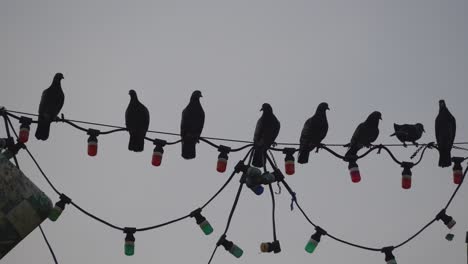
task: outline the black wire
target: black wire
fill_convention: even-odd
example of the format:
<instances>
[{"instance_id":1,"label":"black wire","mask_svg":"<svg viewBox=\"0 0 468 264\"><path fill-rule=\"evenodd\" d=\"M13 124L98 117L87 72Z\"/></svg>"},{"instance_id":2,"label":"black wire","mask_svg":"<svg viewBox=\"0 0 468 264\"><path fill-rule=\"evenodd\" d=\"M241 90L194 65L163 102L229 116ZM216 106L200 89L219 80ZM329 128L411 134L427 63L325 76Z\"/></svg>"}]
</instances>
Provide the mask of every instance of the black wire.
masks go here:
<instances>
[{"instance_id":1,"label":"black wire","mask_svg":"<svg viewBox=\"0 0 468 264\"><path fill-rule=\"evenodd\" d=\"M59 119L59 121L66 121L90 125L106 127L120 129L125 130L127 129L121 126L112 125L101 123L85 121L69 119ZM252 141L234 139L215 137L202 137L202 138L210 140L224 141L231 142L252 144ZM15 113L24 115L33 116L37 117L39 115L20 111L5 109L6 113L16 119L20 119L21 118L10 113ZM180 134L178 133L169 132L152 130L148 130L149 133L153 133L160 134L175 136L180 136ZM342 147L348 144L338 144L326 143L328 144L323 144L324 146L335 147ZM380 144L388 147L401 147L406 146L403 144ZM276 143L276 145L280 145L299 146L299 143L288 143L282 142L280 143ZM457 142L453 145L468 145L468 142ZM428 144L422 143L424 144L418 144L418 146L424 146ZM405 144L408 146L417 145L411 144ZM34 123L38 122L33 120L33 124ZM278 150L273 148L272 148L272 150Z\"/></svg>"},{"instance_id":2,"label":"black wire","mask_svg":"<svg viewBox=\"0 0 468 264\"><path fill-rule=\"evenodd\" d=\"M269 186L270 194L271 194L272 204L272 216L273 234L273 241L276 241L277 239L276 228L275 211L275 199L273 189L270 182Z\"/></svg>"},{"instance_id":3,"label":"black wire","mask_svg":"<svg viewBox=\"0 0 468 264\"><path fill-rule=\"evenodd\" d=\"M108 222L98 217L93 214L90 213L82 208L72 201L70 204L74 206L77 209L86 215L92 218L97 221L102 223L114 229L122 231L125 229L121 227L119 227Z\"/></svg>"},{"instance_id":4,"label":"black wire","mask_svg":"<svg viewBox=\"0 0 468 264\"><path fill-rule=\"evenodd\" d=\"M242 189L244 184L242 183L240 183L239 186L238 191L237 191L235 199L232 207L228 218L225 230L223 234L226 234L230 226L233 215L238 203Z\"/></svg>"},{"instance_id":5,"label":"black wire","mask_svg":"<svg viewBox=\"0 0 468 264\"><path fill-rule=\"evenodd\" d=\"M190 217L190 214L187 215L173 220L164 223L148 227L142 228L137 228L136 230L137 232L146 231L162 227L173 223L178 222L187 218Z\"/></svg>"},{"instance_id":6,"label":"black wire","mask_svg":"<svg viewBox=\"0 0 468 264\"><path fill-rule=\"evenodd\" d=\"M216 245L214 249L208 262L208 264L210 264L219 246L220 245Z\"/></svg>"},{"instance_id":7,"label":"black wire","mask_svg":"<svg viewBox=\"0 0 468 264\"><path fill-rule=\"evenodd\" d=\"M58 264L58 262L55 254L45 234L45 233L42 228L40 224L39 227L39 228L42 235L52 256L54 260L54 263L57 264Z\"/></svg>"},{"instance_id":8,"label":"black wire","mask_svg":"<svg viewBox=\"0 0 468 264\"><path fill-rule=\"evenodd\" d=\"M433 224L436 220L436 218L434 218L427 224L417 232L406 240L402 242L393 248L397 248L402 246L406 244L415 238L420 234L427 228Z\"/></svg>"}]
</instances>

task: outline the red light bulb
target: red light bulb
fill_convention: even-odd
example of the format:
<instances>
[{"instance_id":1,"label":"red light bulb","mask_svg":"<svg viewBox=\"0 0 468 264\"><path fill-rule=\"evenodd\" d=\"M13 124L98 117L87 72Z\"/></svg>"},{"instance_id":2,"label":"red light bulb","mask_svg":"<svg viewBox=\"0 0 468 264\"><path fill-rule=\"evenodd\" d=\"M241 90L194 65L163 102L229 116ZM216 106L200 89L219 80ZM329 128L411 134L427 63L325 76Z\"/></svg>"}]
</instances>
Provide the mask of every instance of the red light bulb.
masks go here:
<instances>
[{"instance_id":1,"label":"red light bulb","mask_svg":"<svg viewBox=\"0 0 468 264\"><path fill-rule=\"evenodd\" d=\"M88 147L87 151L89 156L95 156L97 155L98 147L98 143L97 138L93 138L95 139L88 140Z\"/></svg>"},{"instance_id":2,"label":"red light bulb","mask_svg":"<svg viewBox=\"0 0 468 264\"><path fill-rule=\"evenodd\" d=\"M23 126L23 124L20 128L19 133L19 142L24 143L25 143L29 140L30 128L29 126Z\"/></svg>"},{"instance_id":3,"label":"red light bulb","mask_svg":"<svg viewBox=\"0 0 468 264\"><path fill-rule=\"evenodd\" d=\"M356 162L350 162L348 167L352 182L355 183L357 183L361 181L361 177L360 173L359 168Z\"/></svg>"},{"instance_id":4,"label":"red light bulb","mask_svg":"<svg viewBox=\"0 0 468 264\"><path fill-rule=\"evenodd\" d=\"M220 151L220 153L218 156L217 164L216 169L218 172L222 173L226 171L227 164L228 160L227 147L226 149L222 148Z\"/></svg>"},{"instance_id":5,"label":"red light bulb","mask_svg":"<svg viewBox=\"0 0 468 264\"><path fill-rule=\"evenodd\" d=\"M287 175L293 175L295 172L295 161L293 160L289 160L285 161L285 171Z\"/></svg>"},{"instance_id":6,"label":"red light bulb","mask_svg":"<svg viewBox=\"0 0 468 264\"><path fill-rule=\"evenodd\" d=\"M155 166L160 166L162 161L163 154L164 153L155 149L153 152L152 159L152 165Z\"/></svg>"}]
</instances>

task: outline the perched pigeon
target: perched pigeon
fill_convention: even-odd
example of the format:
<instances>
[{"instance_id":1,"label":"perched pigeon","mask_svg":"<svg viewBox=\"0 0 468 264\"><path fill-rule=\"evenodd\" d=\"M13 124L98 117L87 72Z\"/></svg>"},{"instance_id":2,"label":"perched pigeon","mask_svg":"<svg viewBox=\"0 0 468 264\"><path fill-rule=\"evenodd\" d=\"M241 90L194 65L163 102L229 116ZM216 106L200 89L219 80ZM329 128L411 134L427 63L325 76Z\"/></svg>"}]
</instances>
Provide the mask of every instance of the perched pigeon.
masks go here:
<instances>
[{"instance_id":1,"label":"perched pigeon","mask_svg":"<svg viewBox=\"0 0 468 264\"><path fill-rule=\"evenodd\" d=\"M55 119L60 112L64 104L64 95L63 91L61 87L61 80L64 78L62 73L56 73L52 82L49 88L43 91L39 107L38 116L38 123L36 131L35 136L38 140L47 140L49 136L51 122Z\"/></svg>"},{"instance_id":2,"label":"perched pigeon","mask_svg":"<svg viewBox=\"0 0 468 264\"><path fill-rule=\"evenodd\" d=\"M395 131L396 132L389 136L396 136L404 145L405 148L406 146L406 142L411 142L415 145L417 146L418 145L416 141L420 139L422 135L423 132L425 132L424 127L421 123L416 123L418 124L404 124L402 125L394 124L394 129Z\"/></svg>"},{"instance_id":3,"label":"perched pigeon","mask_svg":"<svg viewBox=\"0 0 468 264\"><path fill-rule=\"evenodd\" d=\"M196 145L199 141L199 138L203 129L205 118L205 114L203 109L200 103L200 99L202 95L200 91L197 90L192 93L189 103L182 113L181 127L182 151L182 157L186 159L192 159L196 157Z\"/></svg>"},{"instance_id":4,"label":"perched pigeon","mask_svg":"<svg viewBox=\"0 0 468 264\"><path fill-rule=\"evenodd\" d=\"M352 137L349 145L349 149L346 153L344 158L348 158L356 155L359 150L364 147L370 147L372 142L376 140L379 134L379 130L378 128L379 122L382 118L380 112L375 111L370 114L366 120L357 127Z\"/></svg>"},{"instance_id":5,"label":"perched pigeon","mask_svg":"<svg viewBox=\"0 0 468 264\"><path fill-rule=\"evenodd\" d=\"M266 152L268 149L274 142L279 133L280 127L280 123L273 113L272 107L268 103L264 103L260 111L264 111L262 115L257 122L253 140L255 149L253 158L252 165L258 167L263 167L264 165Z\"/></svg>"},{"instance_id":6,"label":"perched pigeon","mask_svg":"<svg viewBox=\"0 0 468 264\"><path fill-rule=\"evenodd\" d=\"M125 119L126 127L130 135L128 147L129 150L137 152L140 152L144 150L144 143L146 134L148 130L150 119L149 112L147 108L138 100L136 92L134 90L130 90L129 93L130 97L130 101L126 110L125 115Z\"/></svg>"},{"instance_id":7,"label":"perched pigeon","mask_svg":"<svg viewBox=\"0 0 468 264\"><path fill-rule=\"evenodd\" d=\"M435 126L436 138L438 147L439 155L439 167L447 167L451 165L451 149L452 149L456 133L456 120L446 107L444 100L439 100L439 112L436 118L435 122Z\"/></svg>"},{"instance_id":8,"label":"perched pigeon","mask_svg":"<svg viewBox=\"0 0 468 264\"><path fill-rule=\"evenodd\" d=\"M309 157L309 153L324 139L327 134L328 130L328 123L326 115L326 110L329 110L328 104L322 101L318 106L314 115L306 121L303 127L300 138L300 148L298 156L298 163L304 164L308 162Z\"/></svg>"}]
</instances>

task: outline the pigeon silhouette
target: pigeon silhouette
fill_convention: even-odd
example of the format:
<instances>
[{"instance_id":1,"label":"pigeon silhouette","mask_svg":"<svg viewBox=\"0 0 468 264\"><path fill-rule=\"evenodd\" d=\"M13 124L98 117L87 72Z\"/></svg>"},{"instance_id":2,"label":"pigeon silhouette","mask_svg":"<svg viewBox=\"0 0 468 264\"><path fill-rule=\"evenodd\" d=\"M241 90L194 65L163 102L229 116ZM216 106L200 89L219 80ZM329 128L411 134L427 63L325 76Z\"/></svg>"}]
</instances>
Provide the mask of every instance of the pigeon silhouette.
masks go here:
<instances>
[{"instance_id":1,"label":"pigeon silhouette","mask_svg":"<svg viewBox=\"0 0 468 264\"><path fill-rule=\"evenodd\" d=\"M264 165L266 152L268 149L274 142L279 133L280 127L280 123L276 117L273 113L272 107L268 103L264 103L260 111L264 111L262 115L257 122L253 140L254 142L254 153L252 163L253 166L258 167L263 167Z\"/></svg>"},{"instance_id":2,"label":"pigeon silhouette","mask_svg":"<svg viewBox=\"0 0 468 264\"><path fill-rule=\"evenodd\" d=\"M435 123L435 130L437 143L439 154L439 167L447 167L451 165L451 149L452 149L456 133L456 120L447 108L444 100L439 100L439 112L436 118Z\"/></svg>"},{"instance_id":3,"label":"pigeon silhouette","mask_svg":"<svg viewBox=\"0 0 468 264\"><path fill-rule=\"evenodd\" d=\"M380 112L374 110L368 117L365 121L358 125L352 137L349 145L349 149L345 155L345 159L355 156L360 149L364 147L370 147L372 142L376 140L379 134L379 130L378 128L379 122L382 118Z\"/></svg>"},{"instance_id":4,"label":"pigeon silhouette","mask_svg":"<svg viewBox=\"0 0 468 264\"><path fill-rule=\"evenodd\" d=\"M205 118L205 114L200 102L202 95L200 91L197 90L192 93L189 104L185 108L182 113L181 128L180 133L182 141L182 154L181 154L184 159L192 159L196 157L196 145L199 141L199 138L202 132L204 124Z\"/></svg>"},{"instance_id":5,"label":"pigeon silhouette","mask_svg":"<svg viewBox=\"0 0 468 264\"><path fill-rule=\"evenodd\" d=\"M130 101L126 110L125 115L125 119L126 127L130 135L128 147L130 151L140 152L144 150L145 137L148 130L150 119L149 112L147 108L139 101L136 93L134 90L130 90L129 93L130 97Z\"/></svg>"},{"instance_id":6,"label":"pigeon silhouette","mask_svg":"<svg viewBox=\"0 0 468 264\"><path fill-rule=\"evenodd\" d=\"M45 89L42 94L38 112L38 123L37 128L35 133L35 137L39 140L47 140L49 136L51 122L55 120L57 116L60 112L64 104L64 94L61 85L61 80L64 78L62 73L56 73L53 79L52 83L49 88Z\"/></svg>"},{"instance_id":7,"label":"pigeon silhouette","mask_svg":"<svg viewBox=\"0 0 468 264\"><path fill-rule=\"evenodd\" d=\"M318 106L314 115L307 120L304 125L301 133L300 140L300 148L298 156L298 163L303 164L307 163L309 159L309 154L317 145L321 143L326 136L328 131L328 123L326 114L326 110L329 110L328 104L325 102L321 102Z\"/></svg>"},{"instance_id":8,"label":"pigeon silhouette","mask_svg":"<svg viewBox=\"0 0 468 264\"><path fill-rule=\"evenodd\" d=\"M416 141L420 139L423 133L424 131L425 133L424 127L421 123L413 124L407 124L399 125L395 123L394 128L395 132L389 136L395 136L403 143L404 147L407 147L406 142L411 142L415 145L417 146L418 145Z\"/></svg>"}]
</instances>

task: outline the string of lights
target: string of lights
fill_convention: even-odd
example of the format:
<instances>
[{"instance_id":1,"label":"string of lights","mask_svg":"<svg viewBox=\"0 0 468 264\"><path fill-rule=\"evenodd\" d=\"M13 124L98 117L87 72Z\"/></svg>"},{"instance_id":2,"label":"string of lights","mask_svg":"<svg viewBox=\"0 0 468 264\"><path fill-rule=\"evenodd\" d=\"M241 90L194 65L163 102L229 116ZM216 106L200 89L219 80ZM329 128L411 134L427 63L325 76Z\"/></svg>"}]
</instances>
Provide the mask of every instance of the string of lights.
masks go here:
<instances>
[{"instance_id":1,"label":"string of lights","mask_svg":"<svg viewBox=\"0 0 468 264\"><path fill-rule=\"evenodd\" d=\"M405 144L378 144L371 146L364 154L345 157L330 148L335 146L344 147L349 144L321 144L317 146L317 153L321 148L341 160L348 162L348 167L352 182L357 183L361 181L361 175L357 161L365 157L376 150L379 155L383 149L387 153L394 162L403 168L402 177L402 188L406 189L410 189L412 185L412 174L411 169L419 164L422 160L427 149L437 149L437 145L433 142L415 145L419 148L410 156L413 160L419 153L419 159L415 162L399 160L389 148L396 146L405 147ZM93 156L97 156L98 146L98 136L127 131L125 127L94 122L66 119L62 113L61 118L57 117L55 121L65 123L76 129L85 132L89 136L88 141L88 155ZM218 150L219 152L216 170L223 173L226 169L228 160L228 154L232 152L237 152L253 146L251 141L233 139L216 137L199 137L201 141ZM30 124L38 122L28 116L38 117L34 114L20 111L8 110L4 108L0 110L2 115L6 115L19 121L21 125L19 135L20 141L24 143L28 141L29 135ZM281 148L271 147L270 151L282 152L285 156L285 173L292 176L295 172L295 162L294 153L300 150L292 146L297 146L297 143L279 143L275 145L288 145L288 147ZM178 144L182 140L178 140L170 142L162 139L145 137L145 139L152 142L155 146L152 156L151 162L153 166L161 166L165 146ZM233 148L228 146L215 144L211 140L234 142L246 144L237 148ZM94 128L86 128L77 124L85 124L110 128L112 129L104 132ZM149 133L162 134L181 137L177 133L149 130ZM460 170L454 170L454 183L459 184L461 176ZM456 142L453 147L464 151L464 148L455 146L460 145L468 144L468 142ZM455 165L458 166L458 157L455 158ZM19 116L15 114L21 114L26 116Z\"/></svg>"},{"instance_id":2,"label":"string of lights","mask_svg":"<svg viewBox=\"0 0 468 264\"><path fill-rule=\"evenodd\" d=\"M238 258L242 256L243 250L231 241L227 240L227 234L244 185L258 195L263 194L263 185L268 186L272 197L273 242L265 242L261 244L261 252L272 252L276 253L281 251L276 235L275 212L275 203L273 191L271 184L275 182L280 183L285 187L291 196L293 202L310 224L316 228L316 232L311 237L307 243L305 250L310 253L314 251L323 236L327 236L341 243L371 251L378 251L384 253L387 263L396 263L393 251L411 241L436 221L441 220L450 229L455 225L455 221L445 213L461 186L468 169L463 172L461 165L467 158L453 157L454 182L455 175L459 176L458 185L449 200L445 208L440 211L428 224L409 238L396 246L392 246L380 248L363 246L334 236L313 222L298 203L296 194L286 182L284 176L274 160L274 155L265 155L273 172L267 172L266 162L262 172L257 168L251 166L253 148L251 142L235 150L239 151L251 147L244 158L239 161L231 175L221 187L203 206L196 209L190 213L164 223L142 228L130 227L120 227L107 222L83 209L56 188L44 172L34 156L26 146L21 138L21 133L17 133L9 117L12 117L21 121L24 117L13 116L8 111L4 111L5 125L13 130L18 142L13 148L10 144L8 149L12 151L11 157L15 158L16 153L20 148L24 148L52 189L59 195L60 199L48 217L53 221L57 220L64 209L66 204L70 204L89 217L110 227L125 233L125 255L134 255L135 233L150 230L181 221L187 218L193 218L207 236L212 233L213 229L205 217L201 215L201 211L223 191L237 173L242 173L238 190L223 233L219 239L209 261L211 262L218 247L222 246L233 255ZM379 152L383 149L391 156L392 160L404 168L403 173L403 180L407 177L411 177L411 172L407 172L412 167L420 163L426 149L438 147L431 143L419 145L423 147L419 160L415 163L399 161L387 147L387 145L375 145L363 154L355 157L351 160L334 152L324 144L319 147L352 164L376 150ZM220 157L223 151L232 150L228 147L212 143L208 140L222 140L203 137L203 141L220 150ZM282 151L290 161L290 157L297 149L290 148L278 149L272 148L273 151ZM114 127L108 134L120 131L125 128ZM286 166L286 173L295 171L290 167ZM248 165L243 164L249 156ZM90 129L79 129L88 132ZM7 128L7 136L11 138ZM76 121L66 120L72 123ZM218 165L217 170L221 172ZM350 168L351 173L355 171ZM466 144L462 142L456 144Z\"/></svg>"}]
</instances>

